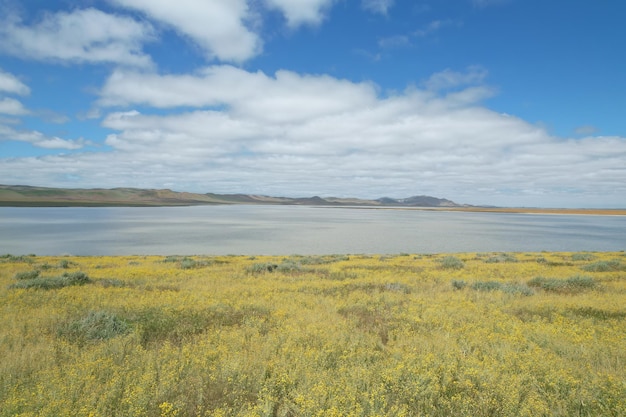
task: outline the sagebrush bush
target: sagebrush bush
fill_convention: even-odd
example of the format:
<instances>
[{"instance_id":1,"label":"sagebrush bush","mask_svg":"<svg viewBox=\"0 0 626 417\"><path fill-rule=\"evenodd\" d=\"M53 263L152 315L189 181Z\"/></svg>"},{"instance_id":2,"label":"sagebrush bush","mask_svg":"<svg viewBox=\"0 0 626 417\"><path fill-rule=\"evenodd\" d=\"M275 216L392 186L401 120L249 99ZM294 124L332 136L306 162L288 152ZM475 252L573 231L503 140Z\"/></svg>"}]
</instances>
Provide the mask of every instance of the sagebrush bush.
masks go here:
<instances>
[{"instance_id":1,"label":"sagebrush bush","mask_svg":"<svg viewBox=\"0 0 626 417\"><path fill-rule=\"evenodd\" d=\"M268 272L273 272L278 266L277 264L273 263L256 263L246 268L246 272L256 274Z\"/></svg>"},{"instance_id":2,"label":"sagebrush bush","mask_svg":"<svg viewBox=\"0 0 626 417\"><path fill-rule=\"evenodd\" d=\"M490 291L499 290L501 289L503 284L499 282L493 281L480 281L478 282L474 282L471 286L472 290L483 291Z\"/></svg>"},{"instance_id":3,"label":"sagebrush bush","mask_svg":"<svg viewBox=\"0 0 626 417\"><path fill-rule=\"evenodd\" d=\"M539 288L545 291L561 293L573 293L596 288L597 284L595 280L592 277L577 275L566 279L540 277L536 277L528 281L528 285L532 287Z\"/></svg>"},{"instance_id":4,"label":"sagebrush bush","mask_svg":"<svg viewBox=\"0 0 626 417\"><path fill-rule=\"evenodd\" d=\"M106 340L121 335L125 334L131 330L130 325L115 314L105 311L90 311L83 317L65 324L60 327L57 332L59 336L65 338L74 343L82 345L88 342Z\"/></svg>"},{"instance_id":5,"label":"sagebrush bush","mask_svg":"<svg viewBox=\"0 0 626 417\"><path fill-rule=\"evenodd\" d=\"M588 253L576 253L571 255L571 256L572 261L589 261L593 260L597 258L595 255Z\"/></svg>"},{"instance_id":6,"label":"sagebrush bush","mask_svg":"<svg viewBox=\"0 0 626 417\"><path fill-rule=\"evenodd\" d=\"M452 280L451 283L452 287L456 290L460 290L466 287L467 285L467 283L463 280Z\"/></svg>"},{"instance_id":7,"label":"sagebrush bush","mask_svg":"<svg viewBox=\"0 0 626 417\"><path fill-rule=\"evenodd\" d=\"M465 266L464 262L460 259L454 256L446 256L440 260L441 267L445 269L461 269Z\"/></svg>"},{"instance_id":8,"label":"sagebrush bush","mask_svg":"<svg viewBox=\"0 0 626 417\"><path fill-rule=\"evenodd\" d=\"M27 271L19 272L14 275L14 278L18 280L23 280L34 279L38 277L40 273L38 270L30 270L32 271Z\"/></svg>"},{"instance_id":9,"label":"sagebrush bush","mask_svg":"<svg viewBox=\"0 0 626 417\"><path fill-rule=\"evenodd\" d=\"M501 253L496 255L488 257L485 261L487 263L500 263L517 262L517 258L513 255L505 253Z\"/></svg>"},{"instance_id":10,"label":"sagebrush bush","mask_svg":"<svg viewBox=\"0 0 626 417\"><path fill-rule=\"evenodd\" d=\"M84 272L79 271L71 273L64 273L63 275L55 277L38 277L30 279L24 279L11 285L10 288L19 289L28 289L28 288L49 290L50 289L56 289L71 286L83 285L90 282L89 277Z\"/></svg>"},{"instance_id":11,"label":"sagebrush bush","mask_svg":"<svg viewBox=\"0 0 626 417\"><path fill-rule=\"evenodd\" d=\"M626 271L626 264L622 264L619 260L611 260L607 261L600 261L589 264L581 267L581 269L587 272L601 272L622 271Z\"/></svg>"}]
</instances>

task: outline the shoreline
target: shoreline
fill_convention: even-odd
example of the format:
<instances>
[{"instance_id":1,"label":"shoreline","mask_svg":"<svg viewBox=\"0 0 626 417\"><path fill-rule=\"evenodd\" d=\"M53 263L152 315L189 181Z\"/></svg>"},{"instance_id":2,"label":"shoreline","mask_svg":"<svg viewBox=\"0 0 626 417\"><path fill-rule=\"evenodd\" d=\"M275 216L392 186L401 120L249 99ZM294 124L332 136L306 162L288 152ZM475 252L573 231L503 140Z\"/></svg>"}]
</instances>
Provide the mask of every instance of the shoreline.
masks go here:
<instances>
[{"instance_id":1,"label":"shoreline","mask_svg":"<svg viewBox=\"0 0 626 417\"><path fill-rule=\"evenodd\" d=\"M431 211L448 211L459 212L482 213L524 214L555 215L590 215L613 216L626 216L626 209L574 209L552 208L517 208L495 207L414 207L392 206L315 206L313 207L328 208L356 209L393 210L408 210Z\"/></svg>"},{"instance_id":2,"label":"shoreline","mask_svg":"<svg viewBox=\"0 0 626 417\"><path fill-rule=\"evenodd\" d=\"M559 208L532 208L510 207L482 207L476 206L442 207L398 206L340 205L270 204L255 204L261 206L287 206L341 209L401 210L440 211L487 213L522 214L561 215L589 215L612 216L626 216L626 209L603 209L585 208L581 209ZM51 201L47 202L31 201L0 201L0 208L70 208L83 207L87 208L98 207L118 207L122 208L131 207L151 208L166 207L226 206L233 205L245 205L249 206L254 204L212 203L188 203L190 202L164 204L160 203L140 202L135 203L129 202L95 202L73 201Z\"/></svg>"}]
</instances>

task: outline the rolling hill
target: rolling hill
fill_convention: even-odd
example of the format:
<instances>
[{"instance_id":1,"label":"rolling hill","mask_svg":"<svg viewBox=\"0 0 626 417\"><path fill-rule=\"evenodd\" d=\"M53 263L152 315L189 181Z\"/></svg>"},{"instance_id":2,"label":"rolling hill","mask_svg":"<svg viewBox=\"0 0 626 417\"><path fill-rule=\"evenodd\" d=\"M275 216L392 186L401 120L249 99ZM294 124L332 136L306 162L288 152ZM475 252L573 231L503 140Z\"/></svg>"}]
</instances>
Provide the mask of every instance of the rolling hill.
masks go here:
<instances>
[{"instance_id":1,"label":"rolling hill","mask_svg":"<svg viewBox=\"0 0 626 417\"><path fill-rule=\"evenodd\" d=\"M203 194L173 191L168 189L148 189L126 188L100 189L73 189L40 187L17 185L0 185L0 206L158 206L178 206L224 204L262 204L285 205L342 206L401 207L464 207L449 200L426 196L415 196L403 199L395 199L386 197L373 200L369 200L353 198L321 197L317 196L300 198L277 197L247 194L217 194L211 193Z\"/></svg>"}]
</instances>

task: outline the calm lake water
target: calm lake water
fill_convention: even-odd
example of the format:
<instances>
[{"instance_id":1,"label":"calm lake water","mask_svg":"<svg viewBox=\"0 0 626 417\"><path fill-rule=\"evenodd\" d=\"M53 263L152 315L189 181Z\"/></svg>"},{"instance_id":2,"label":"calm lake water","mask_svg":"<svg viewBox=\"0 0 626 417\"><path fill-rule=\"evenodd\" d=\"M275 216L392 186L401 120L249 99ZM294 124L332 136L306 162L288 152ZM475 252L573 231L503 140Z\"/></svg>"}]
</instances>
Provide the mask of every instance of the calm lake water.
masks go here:
<instances>
[{"instance_id":1,"label":"calm lake water","mask_svg":"<svg viewBox=\"0 0 626 417\"><path fill-rule=\"evenodd\" d=\"M284 206L240 206L157 207L153 208L0 208L0 254L72 255L121 255L140 254L171 255L212 254L279 255L302 254L366 254L516 251L617 251L626 249L626 216L538 215L520 214L468 213L459 212Z\"/></svg>"}]
</instances>

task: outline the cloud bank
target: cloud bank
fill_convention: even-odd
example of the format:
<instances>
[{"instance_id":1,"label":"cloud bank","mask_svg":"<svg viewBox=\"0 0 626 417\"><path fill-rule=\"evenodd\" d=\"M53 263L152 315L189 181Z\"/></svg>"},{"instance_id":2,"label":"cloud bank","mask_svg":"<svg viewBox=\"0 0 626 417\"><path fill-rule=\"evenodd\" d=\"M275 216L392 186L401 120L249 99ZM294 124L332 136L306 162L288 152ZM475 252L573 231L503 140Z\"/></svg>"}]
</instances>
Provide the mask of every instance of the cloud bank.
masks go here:
<instances>
[{"instance_id":1,"label":"cloud bank","mask_svg":"<svg viewBox=\"0 0 626 417\"><path fill-rule=\"evenodd\" d=\"M393 190L396 197L424 193L452 198L466 203L484 203L480 196L494 203L510 202L517 196L548 204L550 200L580 193L588 195L626 193L626 140L616 137L589 137L578 140L552 137L545 130L510 115L495 113L480 104L491 90L481 84L485 70L470 68L461 74L446 70L425 80L423 88L410 88L400 93L385 96L372 83L356 83L323 75L304 75L286 71L267 74L220 64L200 70L196 74L168 75L121 70L112 74L101 89L99 102L103 112L112 107L101 124L114 132L107 137L108 152L11 160L1 165L0 175L17 183L26 178L19 173L29 171L28 178L39 178L43 184L51 178L61 185L78 176L85 184L163 187L199 191L264 193L269 194L380 197ZM150 109L169 109L166 115ZM572 196L571 204L585 204Z\"/></svg>"}]
</instances>

